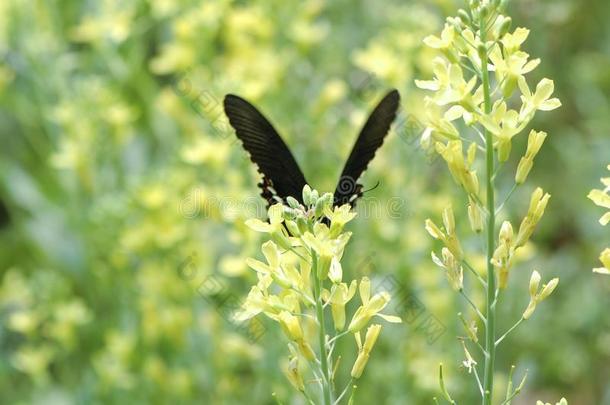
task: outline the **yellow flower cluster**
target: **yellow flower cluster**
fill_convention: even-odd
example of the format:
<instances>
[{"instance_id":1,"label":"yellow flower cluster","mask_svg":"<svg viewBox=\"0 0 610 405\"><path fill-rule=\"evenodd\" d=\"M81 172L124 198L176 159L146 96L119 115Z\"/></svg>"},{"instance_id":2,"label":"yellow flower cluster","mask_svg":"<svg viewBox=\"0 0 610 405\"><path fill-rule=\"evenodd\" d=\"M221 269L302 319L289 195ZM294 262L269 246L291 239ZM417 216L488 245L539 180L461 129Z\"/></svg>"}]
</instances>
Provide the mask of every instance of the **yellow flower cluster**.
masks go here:
<instances>
[{"instance_id":1,"label":"yellow flower cluster","mask_svg":"<svg viewBox=\"0 0 610 405\"><path fill-rule=\"evenodd\" d=\"M468 214L472 230L478 233L483 230L483 212L479 178L475 169L477 150L493 146L498 163L506 162L510 155L514 136L524 131L537 111L549 111L561 106L560 100L551 97L554 90L553 80L543 78L532 93L524 75L535 69L541 61L537 59L530 60L529 55L520 49L530 33L526 28L520 28L510 31L511 19L494 10L494 18L488 17L493 23L487 27L485 37L481 39L479 30L474 29L470 14L462 10L457 18L448 18L440 37L430 36L424 39L424 43L442 54L434 60L433 67L434 78L430 80L416 80L416 86L434 93L424 100L430 111L427 121L427 127L422 136L422 146L434 149L445 161L455 182L465 190L469 197ZM499 275L501 288L505 288L514 252L528 241L544 211L550 196L537 189L532 196L530 208L515 237L510 223L506 220L500 232L499 242L492 261ZM433 256L435 263L447 270L452 286L459 290L461 269L459 265L463 257L459 241L452 226L446 229L447 235L440 231L432 221L428 220L425 227L434 238L442 240L449 251L442 253L442 259ZM530 130L527 149L520 160L515 175L515 186L524 183L532 168L534 160L547 136L545 132ZM486 95L482 78L490 73L494 75L495 87ZM468 142L467 152L463 153L468 131L474 135L474 140ZM486 145L485 130L492 135L493 145ZM457 264L451 264L453 259L457 259ZM436 113L440 107L442 114ZM478 138L484 143L479 145ZM513 102L520 98L520 103Z\"/></svg>"},{"instance_id":2,"label":"yellow flower cluster","mask_svg":"<svg viewBox=\"0 0 610 405\"><path fill-rule=\"evenodd\" d=\"M269 223L253 218L245 222L251 229L269 235L270 239L261 246L265 262L250 258L246 262L257 273L258 281L251 289L245 302L235 317L239 322L261 314L279 323L284 334L288 338L291 356L284 370L293 386L307 395L299 363L299 358L304 358L315 373L323 357L329 357L328 352L337 339L347 334L354 334L358 348L358 356L351 373L353 378L360 378L381 328L379 324L369 327L362 346L360 333L374 317L378 316L389 322L401 322L400 318L381 313L392 297L385 291L372 294L370 279L364 276L360 281L344 282L341 258L352 233L344 232L344 226L355 217L349 206L333 207L332 193L320 194L306 185L303 192L303 205L289 196L286 205L278 203L268 209ZM324 330L324 311L329 305L336 336L323 335L321 352L317 355L307 337ZM355 295L358 288L361 304L347 323L346 306ZM325 371L319 370L324 379L328 378ZM315 324L306 321L314 318Z\"/></svg>"},{"instance_id":3,"label":"yellow flower cluster","mask_svg":"<svg viewBox=\"0 0 610 405\"><path fill-rule=\"evenodd\" d=\"M424 100L431 111L428 118L428 127L422 137L422 146L434 147L447 163L454 178L468 193L476 195L478 191L477 172L469 168L473 165L476 143L470 144L466 158L462 153L462 141L458 124L460 119L466 128L480 134L483 128L493 133L493 144L500 162L504 162L509 158L513 137L523 131L531 121L537 111L550 111L562 105L557 98L551 98L554 88L553 81L545 78L538 83L533 93L524 77L539 65L539 59L529 60L529 55L520 49L530 33L526 28L517 28L513 33L509 32L510 18L499 14L484 40L464 22L467 17L449 18L440 37L430 36L424 40L425 44L442 52L443 56L434 60L434 80L416 80L416 85L423 89L433 91L434 95ZM523 183L547 134L531 131L527 151L520 164L516 179L518 184ZM495 74L496 87L491 93L491 110L486 112L482 78L483 68ZM509 103L517 90L520 94L521 105L510 107ZM482 68L481 51L488 55L489 61ZM443 115L435 115L434 110L439 107L446 110Z\"/></svg>"}]
</instances>

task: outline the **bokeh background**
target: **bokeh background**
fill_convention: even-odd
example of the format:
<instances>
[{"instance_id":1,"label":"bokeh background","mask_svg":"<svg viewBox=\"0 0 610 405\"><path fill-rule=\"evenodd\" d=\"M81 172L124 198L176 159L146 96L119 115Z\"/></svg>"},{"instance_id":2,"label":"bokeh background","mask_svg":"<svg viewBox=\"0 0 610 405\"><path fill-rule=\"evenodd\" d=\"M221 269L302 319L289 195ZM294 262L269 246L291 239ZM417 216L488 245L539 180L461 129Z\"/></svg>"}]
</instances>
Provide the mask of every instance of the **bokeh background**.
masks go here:
<instances>
[{"instance_id":1,"label":"bokeh background","mask_svg":"<svg viewBox=\"0 0 610 405\"><path fill-rule=\"evenodd\" d=\"M231 307L246 295L254 276L244 265L244 257L259 255L260 237L243 225L246 218L265 216L256 186L258 176L222 116L221 99L229 91L249 98L272 119L290 146L311 184L322 191L331 191L356 134L374 103L392 86L401 90L403 121L390 136L364 178L367 187L380 183L359 206L360 217L350 225L354 235L344 257L346 275L373 274L376 280L396 282L398 294L422 305L406 314L406 323L385 327L358 390L357 403L426 404L437 394L437 363L444 362L449 386L461 403L477 403L474 381L460 366L463 354L456 338L463 334L455 313L466 310L429 259L432 244L422 225L426 217L438 218L442 208L452 200L465 236L469 232L462 199L442 163L428 157L418 146L423 94L414 89L413 79L430 77L431 52L422 48L422 37L439 31L446 16L453 15L462 2L449 0L288 1L284 0L100 0L2 0L0 10L0 404L274 404L272 393L285 404L301 403L278 368L286 350L275 327L266 328L255 340L228 316ZM610 279L590 272L610 238L596 220L603 213L586 198L610 160L610 4L606 0L513 0L508 10L516 25L532 29L525 49L543 62L531 77L554 79L563 108L538 115L534 127L550 133L526 187L515 194L506 216L518 221L525 212L531 187L539 184L553 196L533 243L514 271L500 313L500 329L510 326L527 304L527 280L534 267L546 278L561 277L559 289L501 349L497 370L500 391L510 364L518 364L517 377L529 369L527 386L515 404L533 404L537 398L553 402L566 395L572 405L610 405ZM510 188L510 169L500 181L500 194ZM470 252L482 252L476 238L468 243ZM520 139L514 150L524 150L525 139ZM354 351L350 340L340 350Z\"/></svg>"}]
</instances>

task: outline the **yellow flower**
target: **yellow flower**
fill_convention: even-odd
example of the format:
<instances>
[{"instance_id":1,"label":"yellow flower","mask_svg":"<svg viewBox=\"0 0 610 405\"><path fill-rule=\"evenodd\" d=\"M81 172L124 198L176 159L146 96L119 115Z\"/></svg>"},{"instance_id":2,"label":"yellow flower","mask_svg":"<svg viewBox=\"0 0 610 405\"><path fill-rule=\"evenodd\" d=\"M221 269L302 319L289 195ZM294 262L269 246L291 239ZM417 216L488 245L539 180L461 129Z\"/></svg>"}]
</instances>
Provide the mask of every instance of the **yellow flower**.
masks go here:
<instances>
[{"instance_id":1,"label":"yellow flower","mask_svg":"<svg viewBox=\"0 0 610 405\"><path fill-rule=\"evenodd\" d=\"M539 59L528 61L529 55L520 51L509 54L506 57L497 46L490 54L489 57L493 64L498 81L502 83L503 97L509 98L517 86L517 83L522 80L524 75L534 70L540 63Z\"/></svg>"},{"instance_id":2,"label":"yellow flower","mask_svg":"<svg viewBox=\"0 0 610 405\"><path fill-rule=\"evenodd\" d=\"M453 42L455 38L455 30L453 26L446 23L441 33L441 37L439 38L433 35L428 36L424 38L423 42L428 46L435 49L446 49L453 46Z\"/></svg>"},{"instance_id":3,"label":"yellow flower","mask_svg":"<svg viewBox=\"0 0 610 405\"><path fill-rule=\"evenodd\" d=\"M510 154L512 138L523 130L528 123L520 121L518 112L514 110L508 110L505 101L498 100L494 105L491 114L482 116L479 118L482 125L492 133L497 141L496 146L498 150L498 160L501 162L507 161Z\"/></svg>"},{"instance_id":4,"label":"yellow flower","mask_svg":"<svg viewBox=\"0 0 610 405\"><path fill-rule=\"evenodd\" d=\"M271 241L267 241L262 246L262 251L267 261L267 264L251 258L246 258L246 264L256 271L266 275L270 275L276 283L285 288L289 288L293 285L297 285L299 281L298 274L286 274L280 263L280 253L275 243Z\"/></svg>"},{"instance_id":5,"label":"yellow flower","mask_svg":"<svg viewBox=\"0 0 610 405\"><path fill-rule=\"evenodd\" d=\"M400 323L401 319L396 316L385 315L380 313L387 305L391 298L390 294L384 291L376 294L371 298L370 295L370 281L367 277L363 277L360 283L359 290L362 304L355 313L348 327L349 332L355 333L361 330L369 321L373 316L378 316L391 323Z\"/></svg>"},{"instance_id":6,"label":"yellow flower","mask_svg":"<svg viewBox=\"0 0 610 405\"><path fill-rule=\"evenodd\" d=\"M343 227L349 222L356 217L357 214L351 210L351 207L348 203L339 207L335 207L331 211L331 208L327 206L324 211L325 216L330 220L330 238L336 238L343 231Z\"/></svg>"},{"instance_id":7,"label":"yellow flower","mask_svg":"<svg viewBox=\"0 0 610 405\"><path fill-rule=\"evenodd\" d=\"M269 206L268 212L269 224L258 219L250 219L245 222L246 225L257 232L266 233L270 234L273 240L284 249L290 249L292 245L285 230L283 225L284 219L284 205L280 203Z\"/></svg>"},{"instance_id":8,"label":"yellow flower","mask_svg":"<svg viewBox=\"0 0 610 405\"><path fill-rule=\"evenodd\" d=\"M325 290L323 297L325 301L330 303L335 329L340 331L344 329L346 320L345 313L345 306L352 298L355 294L357 288L357 284L356 280L353 280L348 287L346 283L334 284L331 291Z\"/></svg>"},{"instance_id":9,"label":"yellow flower","mask_svg":"<svg viewBox=\"0 0 610 405\"><path fill-rule=\"evenodd\" d=\"M269 223L264 222L258 219L249 219L244 223L256 232L267 233L277 232L277 231L281 230L283 219L283 212L284 208L282 204L278 203L269 207L268 211Z\"/></svg>"},{"instance_id":10,"label":"yellow flower","mask_svg":"<svg viewBox=\"0 0 610 405\"><path fill-rule=\"evenodd\" d=\"M325 224L317 223L314 226L313 233L307 232L301 237L306 246L316 252L319 256L318 269L318 273L323 281L327 278L332 267L333 271L331 280L335 283L340 282L342 273L341 267L339 261L342 257L345 246L351 237L351 233L344 233L335 238L331 238L330 230Z\"/></svg>"},{"instance_id":11,"label":"yellow flower","mask_svg":"<svg viewBox=\"0 0 610 405\"><path fill-rule=\"evenodd\" d=\"M554 90L554 83L551 79L544 78L537 84L535 92L532 94L524 77L520 77L518 82L521 93L522 106L519 115L520 119L529 121L537 110L544 111L551 111L561 106L561 101L557 98L550 98Z\"/></svg>"},{"instance_id":12,"label":"yellow flower","mask_svg":"<svg viewBox=\"0 0 610 405\"><path fill-rule=\"evenodd\" d=\"M501 41L507 53L513 53L519 50L521 45L524 43L529 35L529 30L522 27L518 27L513 33L509 33L505 34Z\"/></svg>"},{"instance_id":13,"label":"yellow flower","mask_svg":"<svg viewBox=\"0 0 610 405\"><path fill-rule=\"evenodd\" d=\"M440 50L449 60L454 62L458 60L458 56L455 51L456 46L455 42L456 36L455 28L449 24L445 24L444 29L442 30L440 38L433 35L429 35L423 39L424 44L431 48Z\"/></svg>"}]
</instances>

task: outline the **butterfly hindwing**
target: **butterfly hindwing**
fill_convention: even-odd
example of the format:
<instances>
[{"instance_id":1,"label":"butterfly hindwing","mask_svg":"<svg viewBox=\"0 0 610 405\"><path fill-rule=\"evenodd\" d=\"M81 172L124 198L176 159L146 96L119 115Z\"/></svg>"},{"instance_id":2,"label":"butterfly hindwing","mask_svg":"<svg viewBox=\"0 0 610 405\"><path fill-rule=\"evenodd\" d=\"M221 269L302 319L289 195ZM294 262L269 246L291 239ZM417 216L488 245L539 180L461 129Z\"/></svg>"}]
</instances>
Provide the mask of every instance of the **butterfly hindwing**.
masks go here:
<instances>
[{"instance_id":1,"label":"butterfly hindwing","mask_svg":"<svg viewBox=\"0 0 610 405\"><path fill-rule=\"evenodd\" d=\"M301 201L302 190L306 183L305 178L293 156L278 133L267 119L251 104L239 96L227 95L224 100L224 109L231 125L235 129L237 136L242 142L252 161L258 166L258 170L263 176L263 180L259 185L262 189L262 195L270 205L277 202L274 197L279 197L284 201L286 197L291 196Z\"/></svg>"},{"instance_id":2,"label":"butterfly hindwing","mask_svg":"<svg viewBox=\"0 0 610 405\"><path fill-rule=\"evenodd\" d=\"M357 182L360 177L367 167L369 163L374 157L377 150L383 143L385 137L388 133L391 125L396 117L400 99L399 94L397 90L392 90L383 98L370 115L362 129L352 149L341 174L334 195L334 204L338 206L349 203L353 206L357 198L361 196L362 192L362 185Z\"/></svg>"}]
</instances>

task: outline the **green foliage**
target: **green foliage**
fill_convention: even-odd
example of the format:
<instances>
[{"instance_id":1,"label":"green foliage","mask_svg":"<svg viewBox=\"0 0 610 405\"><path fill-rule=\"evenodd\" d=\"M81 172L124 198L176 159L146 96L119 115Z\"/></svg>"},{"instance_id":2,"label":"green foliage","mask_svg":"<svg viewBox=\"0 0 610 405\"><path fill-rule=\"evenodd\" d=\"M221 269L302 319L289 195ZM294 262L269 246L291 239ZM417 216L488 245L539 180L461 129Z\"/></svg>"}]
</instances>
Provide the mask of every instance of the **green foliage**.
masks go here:
<instances>
[{"instance_id":1,"label":"green foliage","mask_svg":"<svg viewBox=\"0 0 610 405\"><path fill-rule=\"evenodd\" d=\"M366 112L387 88L398 87L403 97L403 123L392 132L363 179L367 187L382 182L358 204L358 217L346 226L354 234L342 259L343 274L350 279L368 276L374 285L390 274L399 286L387 311L402 316L403 324L384 329L354 393L354 403L428 403L437 392L438 363L443 360L449 392L466 403L475 402L467 372L457 372L463 354L454 337L464 332L454 313L465 308L444 286L444 276L428 259L432 245L421 224L456 199L439 162L427 158L418 145L425 109L413 79L432 76L432 55L421 39L442 29L443 18L464 4L448 0L404 1L190 1L145 0L85 2L4 0L0 2L0 403L164 403L257 404L290 403L295 394L279 370L286 353L274 328L267 326L257 343L226 315L256 281L245 260L259 255L260 239L244 225L247 218L264 218L265 211L255 186L259 178L222 118L220 100L228 92L247 96L274 120L316 189L331 189ZM590 271L607 242L607 229L595 222L602 213L584 197L596 184L609 154L610 62L606 48L610 38L605 23L610 17L607 0L512 1L509 7L514 26L527 26L533 31L525 50L547 61L532 73L537 82L551 76L563 105L560 111L535 117L534 125L550 133L527 179L553 195L532 245L524 249L517 263L552 270L565 286L535 312L539 322L513 334L500 362L533 363L522 396L554 402L564 394L571 404L608 404L610 284ZM523 314L522 295L505 294L505 320ZM513 270L510 283L527 286L529 274ZM338 353L354 353L354 341L336 346ZM525 206L506 207L510 216L524 215ZM468 212L455 203L455 218L467 218ZM515 139L513 150L526 150L526 139ZM445 329L429 329L431 319ZM563 350L549 350L550 342Z\"/></svg>"}]
</instances>

